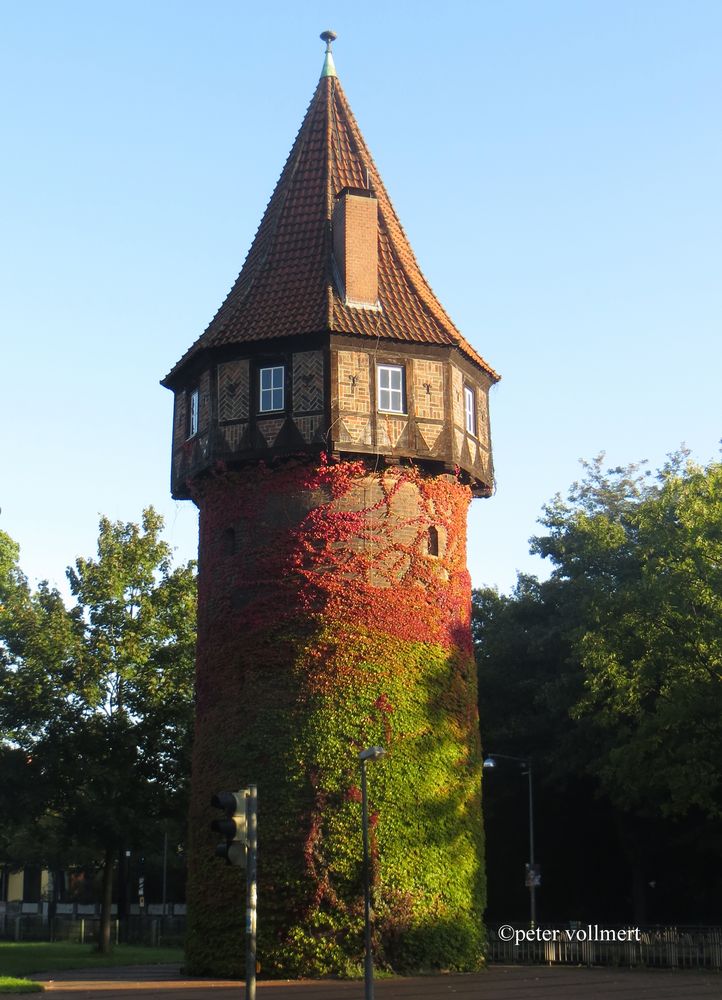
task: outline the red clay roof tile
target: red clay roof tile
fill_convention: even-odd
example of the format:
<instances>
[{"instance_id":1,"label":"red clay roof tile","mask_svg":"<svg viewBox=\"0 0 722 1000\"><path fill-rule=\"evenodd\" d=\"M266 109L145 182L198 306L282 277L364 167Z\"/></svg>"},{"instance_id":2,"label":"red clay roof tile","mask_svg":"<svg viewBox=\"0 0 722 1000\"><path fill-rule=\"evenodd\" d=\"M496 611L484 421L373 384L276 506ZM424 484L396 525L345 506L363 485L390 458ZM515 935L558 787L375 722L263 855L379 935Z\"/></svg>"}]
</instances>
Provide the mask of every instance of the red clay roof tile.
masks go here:
<instances>
[{"instance_id":1,"label":"red clay roof tile","mask_svg":"<svg viewBox=\"0 0 722 1000\"><path fill-rule=\"evenodd\" d=\"M496 381L499 377L459 333L423 276L336 76L321 78L239 276L211 323L163 381L167 384L199 350L218 346L326 331L421 343L454 345ZM344 188L371 188L379 204L379 310L345 306L333 284L331 220L335 196Z\"/></svg>"}]
</instances>

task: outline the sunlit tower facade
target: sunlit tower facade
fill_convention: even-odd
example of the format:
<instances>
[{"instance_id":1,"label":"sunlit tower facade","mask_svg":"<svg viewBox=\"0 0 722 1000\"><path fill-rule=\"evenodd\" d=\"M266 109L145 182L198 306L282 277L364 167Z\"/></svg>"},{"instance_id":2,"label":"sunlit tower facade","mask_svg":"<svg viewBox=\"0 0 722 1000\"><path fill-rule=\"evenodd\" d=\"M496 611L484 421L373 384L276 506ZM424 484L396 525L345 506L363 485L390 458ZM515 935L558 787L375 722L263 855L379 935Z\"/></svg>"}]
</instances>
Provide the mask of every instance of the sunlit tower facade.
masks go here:
<instances>
[{"instance_id":1,"label":"sunlit tower facade","mask_svg":"<svg viewBox=\"0 0 722 1000\"><path fill-rule=\"evenodd\" d=\"M480 963L484 896L481 766L470 620L470 581L466 565L466 515L472 497L488 497L494 488L487 397L498 376L455 327L423 276L341 88L330 50L333 34L327 31L323 73L239 276L211 323L162 382L174 392L172 491L175 498L193 500L200 512L197 672L189 859L187 965L193 973L242 974L243 874L215 859L208 805L212 792L256 782L259 792L259 961L268 975L344 974L359 969L363 945L358 751L382 744L388 753L374 766L370 786L374 934L378 960L399 971L430 967L469 969Z\"/></svg>"}]
</instances>

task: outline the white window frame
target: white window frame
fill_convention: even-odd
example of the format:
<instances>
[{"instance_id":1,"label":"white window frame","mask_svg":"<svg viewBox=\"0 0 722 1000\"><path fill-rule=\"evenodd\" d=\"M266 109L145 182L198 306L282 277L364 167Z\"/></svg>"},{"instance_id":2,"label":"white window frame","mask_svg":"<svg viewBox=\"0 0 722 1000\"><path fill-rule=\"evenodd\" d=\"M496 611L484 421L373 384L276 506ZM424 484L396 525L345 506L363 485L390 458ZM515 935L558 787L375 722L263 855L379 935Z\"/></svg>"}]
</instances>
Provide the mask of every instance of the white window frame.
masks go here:
<instances>
[{"instance_id":1,"label":"white window frame","mask_svg":"<svg viewBox=\"0 0 722 1000\"><path fill-rule=\"evenodd\" d=\"M192 390L189 396L189 409L188 432L188 439L197 435L199 423L199 388Z\"/></svg>"},{"instance_id":2,"label":"white window frame","mask_svg":"<svg viewBox=\"0 0 722 1000\"><path fill-rule=\"evenodd\" d=\"M405 385L405 370L403 366L397 365L377 364L377 409L382 412L406 414ZM392 382L397 381L392 377L398 373L398 386L394 386Z\"/></svg>"},{"instance_id":3,"label":"white window frame","mask_svg":"<svg viewBox=\"0 0 722 1000\"><path fill-rule=\"evenodd\" d=\"M466 431L474 436L477 436L477 428L476 399L474 389L465 384L464 389L465 417L465 421Z\"/></svg>"},{"instance_id":4,"label":"white window frame","mask_svg":"<svg viewBox=\"0 0 722 1000\"><path fill-rule=\"evenodd\" d=\"M273 366L266 366L259 369L259 413L265 413L281 412L285 410L285 365L275 365ZM270 384L264 387L264 373L270 373ZM279 403L281 405L273 405Z\"/></svg>"}]
</instances>

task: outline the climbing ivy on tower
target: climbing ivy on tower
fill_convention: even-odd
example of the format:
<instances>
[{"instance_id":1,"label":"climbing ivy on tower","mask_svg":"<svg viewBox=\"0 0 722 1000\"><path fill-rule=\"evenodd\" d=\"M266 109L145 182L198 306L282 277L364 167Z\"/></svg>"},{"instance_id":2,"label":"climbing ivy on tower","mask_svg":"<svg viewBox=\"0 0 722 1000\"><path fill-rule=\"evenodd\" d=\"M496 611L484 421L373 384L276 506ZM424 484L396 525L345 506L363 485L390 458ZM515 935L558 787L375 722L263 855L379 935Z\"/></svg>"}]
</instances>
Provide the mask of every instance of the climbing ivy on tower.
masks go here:
<instances>
[{"instance_id":1,"label":"climbing ivy on tower","mask_svg":"<svg viewBox=\"0 0 722 1000\"><path fill-rule=\"evenodd\" d=\"M243 874L226 868L213 857L207 802L210 793L237 780L259 784L259 957L267 975L352 974L359 971L363 948L358 750L380 742L389 752L370 772L372 870L378 959L396 972L433 968L471 969L480 965L484 892L480 798L480 758L470 626L470 586L465 564L465 527L470 491L453 476L426 476L410 465L377 471L355 461L311 463L301 460L230 471L218 466L214 474L192 485L202 515L196 729L189 908L188 967L195 972L241 974ZM429 552L429 527L433 526L440 541L438 556Z\"/></svg>"}]
</instances>

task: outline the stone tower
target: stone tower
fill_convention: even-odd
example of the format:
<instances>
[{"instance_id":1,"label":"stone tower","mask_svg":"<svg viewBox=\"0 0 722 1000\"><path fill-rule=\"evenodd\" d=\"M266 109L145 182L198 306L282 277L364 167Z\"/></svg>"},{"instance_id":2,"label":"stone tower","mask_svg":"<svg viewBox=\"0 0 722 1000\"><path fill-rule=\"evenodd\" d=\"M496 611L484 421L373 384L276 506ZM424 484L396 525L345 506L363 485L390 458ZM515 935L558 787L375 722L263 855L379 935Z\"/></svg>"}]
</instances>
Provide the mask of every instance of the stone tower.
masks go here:
<instances>
[{"instance_id":1,"label":"stone tower","mask_svg":"<svg viewBox=\"0 0 722 1000\"><path fill-rule=\"evenodd\" d=\"M200 511L197 682L189 858L187 967L195 973L242 974L244 874L214 857L209 797L215 791L256 782L259 790L259 960L266 975L347 974L359 970L363 946L358 751L382 743L388 752L370 771L371 837L377 960L399 971L432 967L470 969L480 962L484 895L479 742L470 623L470 585L465 556L466 513L470 498L490 495L493 481L487 394L498 376L458 332L423 276L337 79L330 47L333 33L324 32L327 49L322 75L237 281L206 330L162 381L174 393L172 493L195 501Z\"/></svg>"}]
</instances>

